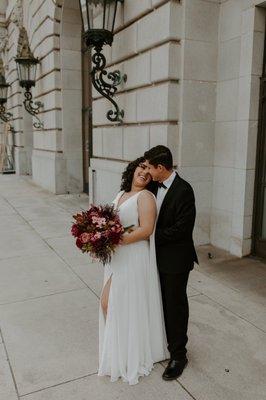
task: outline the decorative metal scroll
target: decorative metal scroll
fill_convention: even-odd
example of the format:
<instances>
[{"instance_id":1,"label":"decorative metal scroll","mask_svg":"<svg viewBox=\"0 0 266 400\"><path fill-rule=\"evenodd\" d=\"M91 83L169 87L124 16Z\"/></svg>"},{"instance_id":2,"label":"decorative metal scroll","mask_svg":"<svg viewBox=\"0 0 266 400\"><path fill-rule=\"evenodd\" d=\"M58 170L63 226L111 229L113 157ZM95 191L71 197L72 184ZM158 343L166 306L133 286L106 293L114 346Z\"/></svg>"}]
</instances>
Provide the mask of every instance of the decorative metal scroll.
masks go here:
<instances>
[{"instance_id":1,"label":"decorative metal scroll","mask_svg":"<svg viewBox=\"0 0 266 400\"><path fill-rule=\"evenodd\" d=\"M95 52L92 56L92 62L94 65L91 74L92 78L92 82L96 90L113 104L114 110L110 109L107 113L107 118L112 122L122 122L124 115L124 110L120 110L118 106L113 97L117 91L117 86L126 81L127 78L126 75L122 75L120 71L116 70L108 73L105 69L106 65L106 59L102 52L102 46L95 46ZM109 81L108 83L105 79L106 76Z\"/></svg>"},{"instance_id":2,"label":"decorative metal scroll","mask_svg":"<svg viewBox=\"0 0 266 400\"><path fill-rule=\"evenodd\" d=\"M12 119L13 115L12 113L8 112L6 112L5 106L2 104L0 104L0 118L3 122L7 123L8 122Z\"/></svg>"},{"instance_id":3,"label":"decorative metal scroll","mask_svg":"<svg viewBox=\"0 0 266 400\"><path fill-rule=\"evenodd\" d=\"M37 129L42 129L44 126L43 122L40 119L37 114L40 112L40 108L43 107L43 103L39 102L41 101L35 101L35 103L32 99L32 94L31 92L26 90L24 93L25 98L23 102L25 108L37 121L33 123L33 126Z\"/></svg>"}]
</instances>

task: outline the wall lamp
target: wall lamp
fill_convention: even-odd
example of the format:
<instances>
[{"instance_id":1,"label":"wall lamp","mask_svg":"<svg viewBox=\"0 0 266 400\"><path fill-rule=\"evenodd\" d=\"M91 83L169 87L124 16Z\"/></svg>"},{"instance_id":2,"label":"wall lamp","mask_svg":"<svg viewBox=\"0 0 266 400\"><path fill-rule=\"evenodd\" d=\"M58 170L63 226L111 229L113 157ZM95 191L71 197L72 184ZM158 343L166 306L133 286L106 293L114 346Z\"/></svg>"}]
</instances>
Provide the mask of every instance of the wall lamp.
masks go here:
<instances>
[{"instance_id":1,"label":"wall lamp","mask_svg":"<svg viewBox=\"0 0 266 400\"><path fill-rule=\"evenodd\" d=\"M3 73L0 73L0 118L2 121L7 123L8 122L11 120L13 115L11 113L7 112L6 111L5 104L7 101L7 97L8 87L10 86L6 81L5 77L4 77Z\"/></svg>"},{"instance_id":2,"label":"wall lamp","mask_svg":"<svg viewBox=\"0 0 266 400\"><path fill-rule=\"evenodd\" d=\"M88 48L93 48L92 61L93 65L91 73L92 82L96 90L113 104L115 110L110 109L107 113L107 119L113 122L122 122L124 115L124 110L120 110L117 104L113 98L117 90L117 86L126 81L127 77L118 70L108 73L106 70L106 59L102 51L104 45L112 45L114 34L114 29L117 11L118 3L123 3L125 0L79 0L80 4L83 26L83 36L85 43ZM106 77L108 81L105 80Z\"/></svg>"},{"instance_id":3,"label":"wall lamp","mask_svg":"<svg viewBox=\"0 0 266 400\"><path fill-rule=\"evenodd\" d=\"M18 53L17 58L15 58L19 80L20 86L25 89L24 94L25 98L23 102L25 110L34 117L37 121L32 124L36 129L40 129L44 127L43 123L38 116L40 109L43 105L40 101L33 101L32 98L31 88L35 86L37 65L39 64L39 60L33 56L30 49L28 41L27 34L24 28L22 28L22 34L21 32L22 41Z\"/></svg>"}]
</instances>

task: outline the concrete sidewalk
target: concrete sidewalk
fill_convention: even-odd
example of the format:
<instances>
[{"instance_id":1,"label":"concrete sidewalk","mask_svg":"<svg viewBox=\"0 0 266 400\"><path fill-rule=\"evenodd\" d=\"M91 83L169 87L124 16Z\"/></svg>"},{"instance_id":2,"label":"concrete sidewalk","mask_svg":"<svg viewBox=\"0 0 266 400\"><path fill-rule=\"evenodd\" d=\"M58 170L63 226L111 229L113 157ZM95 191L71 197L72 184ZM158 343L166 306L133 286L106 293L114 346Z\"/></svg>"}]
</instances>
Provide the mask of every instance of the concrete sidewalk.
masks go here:
<instances>
[{"instance_id":1,"label":"concrete sidewalk","mask_svg":"<svg viewBox=\"0 0 266 400\"><path fill-rule=\"evenodd\" d=\"M98 346L98 301L101 288L103 268L97 264L89 264L87 256L80 253L74 246L74 241L69 232L73 214L89 205L88 197L84 194L78 195L53 195L34 185L29 178L0 174L0 326L1 330L0 345L0 400L116 400L150 399L159 400L265 400L266 386L265 372L266 368L266 264L248 258L239 260L211 246L200 246L199 251L201 265L192 272L189 283L190 314L189 335L189 365L180 379L173 382L164 382L161 377L164 367L158 363L150 376L143 378L137 386L129 386L123 382L110 383L108 378L97 378ZM212 252L213 258L208 259L208 252Z\"/></svg>"}]
</instances>

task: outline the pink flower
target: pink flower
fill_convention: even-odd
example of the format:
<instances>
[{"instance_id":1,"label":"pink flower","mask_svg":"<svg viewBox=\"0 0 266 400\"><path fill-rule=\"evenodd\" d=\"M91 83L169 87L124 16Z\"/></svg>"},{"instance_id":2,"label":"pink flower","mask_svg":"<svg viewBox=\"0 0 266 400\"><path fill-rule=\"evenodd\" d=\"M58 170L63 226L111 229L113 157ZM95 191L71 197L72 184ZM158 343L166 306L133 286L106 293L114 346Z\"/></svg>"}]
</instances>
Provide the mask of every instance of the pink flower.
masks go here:
<instances>
[{"instance_id":1,"label":"pink flower","mask_svg":"<svg viewBox=\"0 0 266 400\"><path fill-rule=\"evenodd\" d=\"M98 228L102 228L106 223L106 219L104 218L97 217L93 216L92 219L92 223L96 225Z\"/></svg>"},{"instance_id":2,"label":"pink flower","mask_svg":"<svg viewBox=\"0 0 266 400\"><path fill-rule=\"evenodd\" d=\"M88 243L91 239L91 234L85 232L80 235L80 239L83 244Z\"/></svg>"},{"instance_id":3,"label":"pink flower","mask_svg":"<svg viewBox=\"0 0 266 400\"><path fill-rule=\"evenodd\" d=\"M91 241L94 242L101 238L101 233L100 232L96 232L91 238Z\"/></svg>"}]
</instances>

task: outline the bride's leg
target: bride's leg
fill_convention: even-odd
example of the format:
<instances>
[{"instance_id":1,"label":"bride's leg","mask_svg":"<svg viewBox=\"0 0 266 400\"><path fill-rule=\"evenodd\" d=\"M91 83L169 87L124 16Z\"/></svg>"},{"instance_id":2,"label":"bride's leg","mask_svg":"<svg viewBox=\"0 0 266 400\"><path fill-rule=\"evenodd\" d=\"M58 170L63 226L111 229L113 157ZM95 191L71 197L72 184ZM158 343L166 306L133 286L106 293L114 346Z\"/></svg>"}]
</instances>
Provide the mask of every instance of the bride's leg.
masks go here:
<instances>
[{"instance_id":1,"label":"bride's leg","mask_svg":"<svg viewBox=\"0 0 266 400\"><path fill-rule=\"evenodd\" d=\"M101 306L106 319L106 317L108 309L109 296L111 284L112 278L112 276L111 276L106 283L102 291L101 300Z\"/></svg>"}]
</instances>

